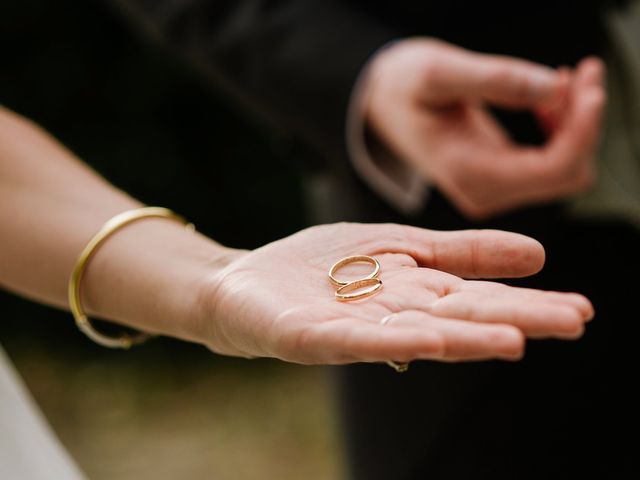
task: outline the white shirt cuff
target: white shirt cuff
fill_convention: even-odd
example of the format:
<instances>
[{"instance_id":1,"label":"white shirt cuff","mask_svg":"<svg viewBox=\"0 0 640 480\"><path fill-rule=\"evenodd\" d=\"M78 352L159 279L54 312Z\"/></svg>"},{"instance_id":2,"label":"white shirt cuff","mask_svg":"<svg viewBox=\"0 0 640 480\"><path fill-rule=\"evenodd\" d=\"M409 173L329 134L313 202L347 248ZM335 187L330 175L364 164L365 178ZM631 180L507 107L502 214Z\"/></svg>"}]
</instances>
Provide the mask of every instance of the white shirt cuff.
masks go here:
<instances>
[{"instance_id":1,"label":"white shirt cuff","mask_svg":"<svg viewBox=\"0 0 640 480\"><path fill-rule=\"evenodd\" d=\"M367 135L364 112L369 99L365 93L372 90L364 86L369 82L375 81L369 73L370 59L361 72L352 92L347 114L346 131L346 140L348 152L354 168L364 181L379 195L398 210L407 215L414 215L420 212L426 204L429 192L424 178L384 146L383 142Z\"/></svg>"}]
</instances>

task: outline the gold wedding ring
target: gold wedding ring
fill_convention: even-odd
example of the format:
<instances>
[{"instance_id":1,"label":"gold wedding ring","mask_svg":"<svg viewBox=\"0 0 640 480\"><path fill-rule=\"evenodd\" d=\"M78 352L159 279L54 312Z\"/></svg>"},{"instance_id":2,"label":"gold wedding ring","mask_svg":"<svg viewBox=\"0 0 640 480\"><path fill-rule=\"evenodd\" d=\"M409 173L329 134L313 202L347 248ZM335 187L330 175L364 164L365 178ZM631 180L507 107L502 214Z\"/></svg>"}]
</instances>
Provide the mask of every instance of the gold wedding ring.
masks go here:
<instances>
[{"instance_id":1,"label":"gold wedding ring","mask_svg":"<svg viewBox=\"0 0 640 480\"><path fill-rule=\"evenodd\" d=\"M329 271L329 278L332 283L338 287L342 287L355 282L353 281L344 281L336 279L336 272L341 268L352 263L369 263L373 265L374 269L369 275L356 280L356 281L373 279L377 277L380 271L380 264L375 258L365 255L355 255L353 256L345 257L334 264Z\"/></svg>"},{"instance_id":2,"label":"gold wedding ring","mask_svg":"<svg viewBox=\"0 0 640 480\"><path fill-rule=\"evenodd\" d=\"M400 363L390 360L385 362L391 367L398 373L402 373L407 371L409 367L409 362ZM386 316L380 320L380 324L383 326L387 325L391 320L397 317L397 313L393 313Z\"/></svg>"},{"instance_id":3,"label":"gold wedding ring","mask_svg":"<svg viewBox=\"0 0 640 480\"><path fill-rule=\"evenodd\" d=\"M337 300L345 302L346 301L351 301L366 298L376 293L382 286L382 281L376 278L364 278L346 284L337 289L335 293Z\"/></svg>"}]
</instances>

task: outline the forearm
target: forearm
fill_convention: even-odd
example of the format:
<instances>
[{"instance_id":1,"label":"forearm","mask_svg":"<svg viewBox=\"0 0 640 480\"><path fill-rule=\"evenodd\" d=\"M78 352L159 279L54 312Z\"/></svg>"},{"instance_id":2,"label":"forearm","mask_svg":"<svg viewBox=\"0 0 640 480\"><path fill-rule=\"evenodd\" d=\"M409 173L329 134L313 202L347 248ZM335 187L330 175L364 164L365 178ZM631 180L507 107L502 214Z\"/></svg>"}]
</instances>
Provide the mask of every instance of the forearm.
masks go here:
<instances>
[{"instance_id":1,"label":"forearm","mask_svg":"<svg viewBox=\"0 0 640 480\"><path fill-rule=\"evenodd\" d=\"M137 201L111 186L40 129L29 122L6 110L0 111L0 284L12 291L36 300L61 307L67 308L67 282L80 251L105 222L117 213L141 206ZM88 313L149 331L198 341L200 292L203 284L233 255L231 251L196 233L187 231L179 223L163 219L144 219L119 231L99 248L88 266L82 285L82 300Z\"/></svg>"}]
</instances>

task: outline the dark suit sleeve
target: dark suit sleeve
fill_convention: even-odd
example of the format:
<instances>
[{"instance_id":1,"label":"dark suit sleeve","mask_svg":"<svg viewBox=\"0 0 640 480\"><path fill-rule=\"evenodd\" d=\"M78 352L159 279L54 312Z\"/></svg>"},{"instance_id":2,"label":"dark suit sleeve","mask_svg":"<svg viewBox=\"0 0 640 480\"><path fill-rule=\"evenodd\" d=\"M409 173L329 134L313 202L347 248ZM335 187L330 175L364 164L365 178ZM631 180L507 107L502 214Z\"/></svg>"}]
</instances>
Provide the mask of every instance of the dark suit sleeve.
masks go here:
<instances>
[{"instance_id":1,"label":"dark suit sleeve","mask_svg":"<svg viewBox=\"0 0 640 480\"><path fill-rule=\"evenodd\" d=\"M361 69L372 54L396 35L377 23L347 1L315 0L117 0L134 18L148 27L182 55L186 55L228 90L242 99L246 105L263 114L273 122L332 155L344 148L345 118L351 91Z\"/></svg>"}]
</instances>

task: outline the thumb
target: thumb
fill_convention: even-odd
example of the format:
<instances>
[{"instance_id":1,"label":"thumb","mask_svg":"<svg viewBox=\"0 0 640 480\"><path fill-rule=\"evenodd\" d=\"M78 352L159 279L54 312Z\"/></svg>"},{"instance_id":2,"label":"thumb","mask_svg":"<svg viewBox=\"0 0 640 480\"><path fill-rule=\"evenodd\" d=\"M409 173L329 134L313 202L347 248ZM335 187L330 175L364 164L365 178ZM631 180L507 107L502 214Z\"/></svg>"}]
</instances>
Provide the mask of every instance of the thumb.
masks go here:
<instances>
[{"instance_id":1,"label":"thumb","mask_svg":"<svg viewBox=\"0 0 640 480\"><path fill-rule=\"evenodd\" d=\"M381 225L375 227L379 238L389 237L384 244L385 253L403 253L411 255L421 267L431 268L466 278L512 278L528 276L540 271L545 261L545 251L541 244L532 238L519 234L495 230L438 231L406 226ZM403 240L397 241L390 240L395 237Z\"/></svg>"},{"instance_id":2,"label":"thumb","mask_svg":"<svg viewBox=\"0 0 640 480\"><path fill-rule=\"evenodd\" d=\"M430 100L445 103L462 100L483 101L507 108L529 108L545 104L562 92L562 78L557 71L549 67L513 57L475 53L457 48L451 48L433 63L433 67L427 76Z\"/></svg>"}]
</instances>

